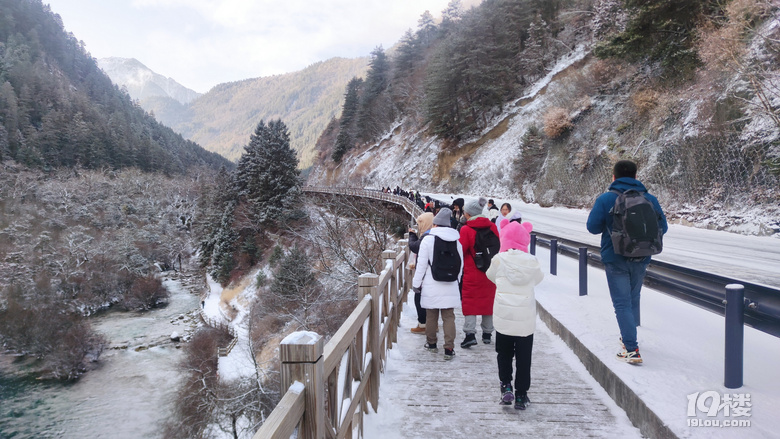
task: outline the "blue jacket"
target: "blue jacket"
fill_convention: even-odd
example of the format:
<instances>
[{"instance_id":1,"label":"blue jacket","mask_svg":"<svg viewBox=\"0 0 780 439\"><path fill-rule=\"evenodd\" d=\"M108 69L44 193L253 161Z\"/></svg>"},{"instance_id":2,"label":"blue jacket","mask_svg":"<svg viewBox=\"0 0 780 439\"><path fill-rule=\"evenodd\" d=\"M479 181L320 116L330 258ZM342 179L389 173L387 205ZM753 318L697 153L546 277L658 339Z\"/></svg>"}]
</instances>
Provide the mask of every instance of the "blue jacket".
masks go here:
<instances>
[{"instance_id":1,"label":"blue jacket","mask_svg":"<svg viewBox=\"0 0 780 439\"><path fill-rule=\"evenodd\" d=\"M621 177L612 182L609 187L609 191L599 196L596 200L587 220L587 230L593 234L602 234L601 239L601 257L603 262L607 263L614 262L621 259L625 259L623 256L615 254L610 234L612 229L612 217L609 212L613 208L618 195L610 190L614 189L621 192L631 189L635 189L642 192L647 192L647 190L641 182L633 178L627 177ZM664 213L657 199L652 195L646 193L646 197L650 200L659 216L659 226L665 235L668 229L667 221ZM649 255L644 261L649 262L650 258Z\"/></svg>"}]
</instances>

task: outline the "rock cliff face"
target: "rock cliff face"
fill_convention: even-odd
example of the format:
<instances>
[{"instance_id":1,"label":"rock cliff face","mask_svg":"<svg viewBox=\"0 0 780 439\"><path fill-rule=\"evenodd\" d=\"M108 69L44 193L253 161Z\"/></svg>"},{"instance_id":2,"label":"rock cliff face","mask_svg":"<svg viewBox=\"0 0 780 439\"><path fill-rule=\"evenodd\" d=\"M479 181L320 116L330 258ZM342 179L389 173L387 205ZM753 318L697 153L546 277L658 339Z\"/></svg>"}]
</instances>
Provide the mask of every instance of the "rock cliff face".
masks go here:
<instances>
[{"instance_id":1,"label":"rock cliff face","mask_svg":"<svg viewBox=\"0 0 780 439\"><path fill-rule=\"evenodd\" d=\"M398 186L426 191L518 198L533 203L587 208L611 181L611 166L617 159L630 158L640 163L640 179L658 196L673 221L744 233L780 236L780 117L780 52L769 36L780 37L780 13L776 10L748 44L742 67L705 63L691 80L673 83L654 81L650 65L596 59L586 41L560 59L546 77L527 87L523 97L508 103L485 130L454 145L432 135L412 117L401 117L379 141L353 149L337 166L325 153L309 174L309 184L365 186L369 187Z\"/></svg>"}]
</instances>

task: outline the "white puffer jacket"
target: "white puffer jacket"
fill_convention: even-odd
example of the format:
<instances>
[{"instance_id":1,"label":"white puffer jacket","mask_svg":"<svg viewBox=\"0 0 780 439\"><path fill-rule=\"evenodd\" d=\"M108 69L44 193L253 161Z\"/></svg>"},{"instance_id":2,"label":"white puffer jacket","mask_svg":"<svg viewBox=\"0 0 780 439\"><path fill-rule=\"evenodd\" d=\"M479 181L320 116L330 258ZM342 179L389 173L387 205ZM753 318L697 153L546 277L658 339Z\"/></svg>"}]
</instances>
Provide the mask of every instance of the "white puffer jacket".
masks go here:
<instances>
[{"instance_id":1,"label":"white puffer jacket","mask_svg":"<svg viewBox=\"0 0 780 439\"><path fill-rule=\"evenodd\" d=\"M461 303L458 282L462 279L463 267L463 251L459 239L460 235L456 230L448 227L433 227L421 241L417 259L417 266L413 280L413 288L421 287L421 306L426 309L444 309L460 307ZM458 277L458 281L442 282L434 280L431 271L431 266L435 240L434 235L446 241L456 241L461 261L461 268Z\"/></svg>"},{"instance_id":2,"label":"white puffer jacket","mask_svg":"<svg viewBox=\"0 0 780 439\"><path fill-rule=\"evenodd\" d=\"M486 273L487 277L496 284L496 293L493 310L493 321L496 331L505 335L525 337L534 333L536 317L536 304L534 292L534 286L543 281L544 275L537 260L534 256L519 250L511 249L497 255L491 260L491 264Z\"/></svg>"}]
</instances>

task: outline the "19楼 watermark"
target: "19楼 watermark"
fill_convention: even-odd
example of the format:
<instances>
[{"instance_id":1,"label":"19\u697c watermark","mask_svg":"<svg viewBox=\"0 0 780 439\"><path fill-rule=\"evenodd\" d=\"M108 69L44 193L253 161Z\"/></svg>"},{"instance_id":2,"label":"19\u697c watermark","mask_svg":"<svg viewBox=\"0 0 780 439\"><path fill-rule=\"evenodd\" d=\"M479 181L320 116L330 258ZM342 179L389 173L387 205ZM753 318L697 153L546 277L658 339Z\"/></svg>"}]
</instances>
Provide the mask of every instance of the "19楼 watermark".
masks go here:
<instances>
[{"instance_id":1,"label":"19\u697c watermark","mask_svg":"<svg viewBox=\"0 0 780 439\"><path fill-rule=\"evenodd\" d=\"M752 404L750 399L752 395L744 393L739 394L719 393L715 391L698 392L687 395L688 400L687 413L687 426L692 427L750 427L752 421L748 419L751 415ZM705 415L705 419L698 418L699 413ZM727 419L713 419L721 415Z\"/></svg>"}]
</instances>

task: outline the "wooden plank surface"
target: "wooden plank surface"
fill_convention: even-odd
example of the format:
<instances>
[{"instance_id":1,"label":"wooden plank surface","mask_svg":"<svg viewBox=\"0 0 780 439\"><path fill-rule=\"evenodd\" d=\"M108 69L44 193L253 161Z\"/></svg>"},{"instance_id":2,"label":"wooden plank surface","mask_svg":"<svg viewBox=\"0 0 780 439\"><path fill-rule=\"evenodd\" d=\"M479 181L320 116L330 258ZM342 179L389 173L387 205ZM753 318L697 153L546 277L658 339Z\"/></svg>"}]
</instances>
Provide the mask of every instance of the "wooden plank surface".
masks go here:
<instances>
[{"instance_id":1,"label":"wooden plank surface","mask_svg":"<svg viewBox=\"0 0 780 439\"><path fill-rule=\"evenodd\" d=\"M365 422L372 423L371 416L378 416L376 423L370 425L365 437L370 438L374 427L382 432L381 438L395 437L388 431L397 431L397 438L425 438L562 437L604 437L641 438L638 428L632 427L625 414L584 370L575 370L571 364L577 357L538 320L534 341L531 390L527 393L532 403L526 411L515 410L513 406L501 406L495 344L486 345L481 342L481 333L476 334L480 344L469 349L461 349L463 318L460 309L456 310L457 335L454 360L443 360L443 335L440 323L438 336L439 354L430 353L422 348L426 336L409 333L409 328L416 324L414 304L410 301L404 312L396 348L390 352L388 367L382 379L379 404L379 415L370 414Z\"/></svg>"}]
</instances>

